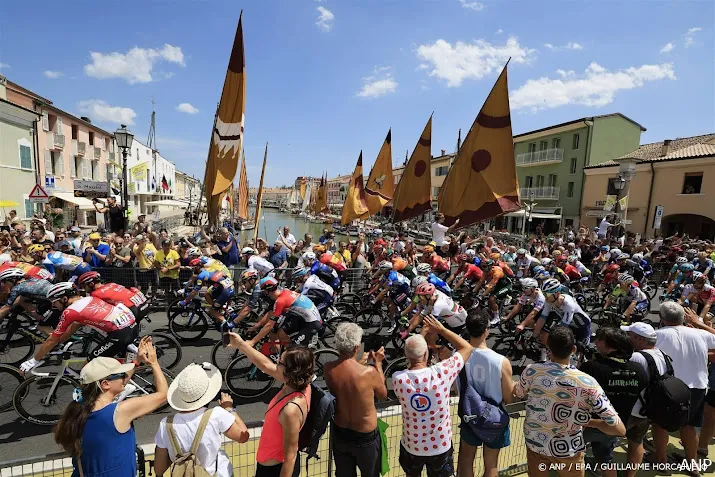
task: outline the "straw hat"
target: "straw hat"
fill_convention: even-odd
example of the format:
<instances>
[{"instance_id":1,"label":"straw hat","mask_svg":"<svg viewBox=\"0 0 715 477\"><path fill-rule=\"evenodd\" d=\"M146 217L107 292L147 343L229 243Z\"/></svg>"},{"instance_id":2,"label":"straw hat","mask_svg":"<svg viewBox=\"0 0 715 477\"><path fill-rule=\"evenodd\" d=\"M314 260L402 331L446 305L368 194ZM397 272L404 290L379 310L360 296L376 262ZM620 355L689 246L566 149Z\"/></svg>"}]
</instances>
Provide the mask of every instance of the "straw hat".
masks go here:
<instances>
[{"instance_id":1,"label":"straw hat","mask_svg":"<svg viewBox=\"0 0 715 477\"><path fill-rule=\"evenodd\" d=\"M167 399L170 406L177 411L191 411L196 410L204 406L213 400L221 389L222 381L221 373L216 367L209 363L191 364L181 371L175 378L169 387Z\"/></svg>"}]
</instances>

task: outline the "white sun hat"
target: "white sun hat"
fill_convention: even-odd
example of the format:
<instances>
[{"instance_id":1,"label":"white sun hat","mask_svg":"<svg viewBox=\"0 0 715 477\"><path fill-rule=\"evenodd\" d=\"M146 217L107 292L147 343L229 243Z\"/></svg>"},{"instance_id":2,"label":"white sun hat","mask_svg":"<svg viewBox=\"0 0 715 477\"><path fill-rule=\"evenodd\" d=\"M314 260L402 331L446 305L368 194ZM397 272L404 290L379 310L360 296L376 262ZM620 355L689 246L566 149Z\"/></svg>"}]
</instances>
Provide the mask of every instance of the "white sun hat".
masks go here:
<instances>
[{"instance_id":1,"label":"white sun hat","mask_svg":"<svg viewBox=\"0 0 715 477\"><path fill-rule=\"evenodd\" d=\"M170 406L177 411L191 411L199 409L209 403L216 397L220 390L222 385L222 377L220 371L216 367L209 363L191 364L182 370L175 378L169 387L167 399Z\"/></svg>"}]
</instances>

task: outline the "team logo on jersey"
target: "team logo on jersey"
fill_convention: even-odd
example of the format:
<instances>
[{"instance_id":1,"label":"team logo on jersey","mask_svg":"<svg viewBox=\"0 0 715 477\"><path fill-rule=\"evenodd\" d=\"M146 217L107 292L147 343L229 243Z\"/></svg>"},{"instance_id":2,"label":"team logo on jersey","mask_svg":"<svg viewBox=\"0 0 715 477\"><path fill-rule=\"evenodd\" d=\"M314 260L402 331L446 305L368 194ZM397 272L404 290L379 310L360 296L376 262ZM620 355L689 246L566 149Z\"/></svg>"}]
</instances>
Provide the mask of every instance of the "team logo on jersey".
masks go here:
<instances>
[{"instance_id":1,"label":"team logo on jersey","mask_svg":"<svg viewBox=\"0 0 715 477\"><path fill-rule=\"evenodd\" d=\"M428 396L421 394L414 394L411 398L410 403L413 409L419 412L423 412L429 409L431 405L431 402Z\"/></svg>"}]
</instances>

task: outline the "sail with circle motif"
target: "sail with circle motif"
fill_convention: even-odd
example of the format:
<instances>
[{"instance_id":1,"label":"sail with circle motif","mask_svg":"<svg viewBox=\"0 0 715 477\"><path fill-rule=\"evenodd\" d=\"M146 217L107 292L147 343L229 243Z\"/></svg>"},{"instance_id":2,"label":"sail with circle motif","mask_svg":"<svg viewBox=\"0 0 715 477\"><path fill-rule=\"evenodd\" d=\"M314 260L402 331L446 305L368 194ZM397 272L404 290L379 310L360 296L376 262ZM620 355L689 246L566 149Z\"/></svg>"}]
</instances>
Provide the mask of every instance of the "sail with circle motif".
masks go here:
<instances>
[{"instance_id":1,"label":"sail with circle motif","mask_svg":"<svg viewBox=\"0 0 715 477\"><path fill-rule=\"evenodd\" d=\"M392 200L394 192L394 180L392 170L392 157L391 130L390 128L365 185L365 194L368 213L364 214L363 219L376 214L382 210L384 206Z\"/></svg>"},{"instance_id":2,"label":"sail with circle motif","mask_svg":"<svg viewBox=\"0 0 715 477\"><path fill-rule=\"evenodd\" d=\"M430 168L431 150L432 117L431 115L421 135L396 187L393 198L393 223L395 223L417 217L426 212L432 210L431 195L431 173Z\"/></svg>"}]
</instances>

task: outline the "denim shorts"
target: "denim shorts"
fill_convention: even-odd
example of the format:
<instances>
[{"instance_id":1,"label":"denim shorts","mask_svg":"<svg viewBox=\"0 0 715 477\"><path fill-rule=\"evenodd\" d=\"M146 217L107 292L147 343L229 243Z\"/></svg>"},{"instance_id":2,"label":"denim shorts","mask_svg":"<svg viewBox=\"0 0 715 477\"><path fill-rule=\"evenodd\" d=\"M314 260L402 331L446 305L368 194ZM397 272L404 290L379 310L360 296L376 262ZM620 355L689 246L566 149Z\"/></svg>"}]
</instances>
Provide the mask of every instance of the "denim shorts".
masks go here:
<instances>
[{"instance_id":1,"label":"denim shorts","mask_svg":"<svg viewBox=\"0 0 715 477\"><path fill-rule=\"evenodd\" d=\"M480 447L482 444L486 447L492 449L499 449L507 447L511 444L510 437L510 428L507 427L501 436L490 442L486 442L481 439L466 425L463 422L460 426L460 432L461 440L473 447Z\"/></svg>"},{"instance_id":2,"label":"denim shorts","mask_svg":"<svg viewBox=\"0 0 715 477\"><path fill-rule=\"evenodd\" d=\"M613 461L613 456L614 450L619 441L619 437L608 435L595 428L584 428L583 435L584 441L591 444L592 453L597 463L609 463Z\"/></svg>"}]
</instances>

